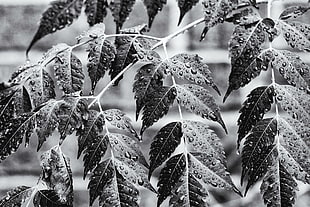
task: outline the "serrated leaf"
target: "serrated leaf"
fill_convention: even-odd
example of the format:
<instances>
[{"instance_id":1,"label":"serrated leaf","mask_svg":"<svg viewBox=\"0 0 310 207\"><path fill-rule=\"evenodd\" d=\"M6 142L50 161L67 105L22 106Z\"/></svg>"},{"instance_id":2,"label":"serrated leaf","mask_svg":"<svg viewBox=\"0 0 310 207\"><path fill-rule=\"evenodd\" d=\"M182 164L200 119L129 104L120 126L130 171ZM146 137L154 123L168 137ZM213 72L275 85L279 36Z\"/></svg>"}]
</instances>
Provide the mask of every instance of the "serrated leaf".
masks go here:
<instances>
[{"instance_id":1,"label":"serrated leaf","mask_svg":"<svg viewBox=\"0 0 310 207\"><path fill-rule=\"evenodd\" d=\"M135 188L136 187L126 180L116 171L116 172L114 176L107 185L100 197L99 200L99 206L125 206L138 207L139 191Z\"/></svg>"},{"instance_id":2,"label":"serrated leaf","mask_svg":"<svg viewBox=\"0 0 310 207\"><path fill-rule=\"evenodd\" d=\"M116 33L120 33L119 32L123 25L126 20L131 12L135 3L135 0L115 0L111 2L109 6L112 12L113 17L116 24Z\"/></svg>"},{"instance_id":3,"label":"serrated leaf","mask_svg":"<svg viewBox=\"0 0 310 207\"><path fill-rule=\"evenodd\" d=\"M204 153L200 153L192 152L189 157L189 173L193 175L197 180L205 185L210 185L217 188L229 190L233 190L234 191L240 195L240 191L236 188L231 179L228 172L226 170L226 166L218 160L216 161L212 160L208 154Z\"/></svg>"},{"instance_id":4,"label":"serrated leaf","mask_svg":"<svg viewBox=\"0 0 310 207\"><path fill-rule=\"evenodd\" d=\"M62 203L56 191L52 190L39 190L34 197L33 201L34 207L73 207L73 205L71 204L66 204Z\"/></svg>"},{"instance_id":5,"label":"serrated leaf","mask_svg":"<svg viewBox=\"0 0 310 207\"><path fill-rule=\"evenodd\" d=\"M260 21L254 24L254 26L236 26L232 37L229 43L229 50L231 61L232 66L231 71L229 78L229 86L226 93L224 97L224 102L232 91L244 86L260 74L261 70L267 70L270 61L272 57L272 52L268 49L263 50L263 45L269 37L270 40L272 40L276 34L275 32L273 20L267 18Z\"/></svg>"},{"instance_id":6,"label":"serrated leaf","mask_svg":"<svg viewBox=\"0 0 310 207\"><path fill-rule=\"evenodd\" d=\"M100 135L96 135L98 136L93 136L88 142L85 150L84 153L83 162L84 160L84 180L88 172L91 172L99 163L102 157L104 157L105 154L108 146L108 136Z\"/></svg>"},{"instance_id":7,"label":"serrated leaf","mask_svg":"<svg viewBox=\"0 0 310 207\"><path fill-rule=\"evenodd\" d=\"M150 162L149 175L149 179L151 176L153 171L168 159L178 146L180 144L182 135L182 123L180 122L171 122L160 129L159 131L153 139L150 150L149 155L150 153Z\"/></svg>"},{"instance_id":8,"label":"serrated leaf","mask_svg":"<svg viewBox=\"0 0 310 207\"><path fill-rule=\"evenodd\" d=\"M131 119L125 115L125 113L120 110L116 109L109 109L102 112L102 113L106 121L115 127L121 130L123 130L131 134L140 141L141 141L141 139L137 134L131 123Z\"/></svg>"},{"instance_id":9,"label":"serrated leaf","mask_svg":"<svg viewBox=\"0 0 310 207\"><path fill-rule=\"evenodd\" d=\"M241 113L238 119L238 123L239 127L238 132L238 142L237 140L238 147L237 147L239 150L241 140L246 136L257 123L258 122L263 119L264 115L271 109L271 105L273 102L274 94L274 90L273 86L260 86L262 87L258 87L251 91L251 93L247 96L247 100L244 102L242 107L239 112Z\"/></svg>"},{"instance_id":10,"label":"serrated leaf","mask_svg":"<svg viewBox=\"0 0 310 207\"><path fill-rule=\"evenodd\" d=\"M296 181L293 178L284 167L278 162L275 163L275 164L270 167L266 176L263 181L262 185L261 186L261 193L263 194L264 202L267 206L267 207L280 206L284 206L291 207L294 205L296 196L296 191L298 190Z\"/></svg>"},{"instance_id":11,"label":"serrated leaf","mask_svg":"<svg viewBox=\"0 0 310 207\"><path fill-rule=\"evenodd\" d=\"M40 162L41 160L42 174L42 179L46 184L49 190L54 190L58 197L58 201L63 204L68 204L66 205L72 206L73 200L73 187L72 172L70 166L70 161L68 157L62 153L59 146L55 146L48 151L41 155Z\"/></svg>"},{"instance_id":12,"label":"serrated leaf","mask_svg":"<svg viewBox=\"0 0 310 207\"><path fill-rule=\"evenodd\" d=\"M194 113L204 118L214 121L218 122L223 128L227 133L227 131L226 127L221 117L218 105L216 104L215 100L208 90L200 86L195 85L191 84L185 84L183 85L176 85L177 95L177 99L179 104L189 111Z\"/></svg>"},{"instance_id":13,"label":"serrated leaf","mask_svg":"<svg viewBox=\"0 0 310 207\"><path fill-rule=\"evenodd\" d=\"M167 0L143 0L143 2L147 10L147 13L149 18L148 23L148 27L151 28L151 27L156 15L157 15L159 11L161 11L163 7L167 2Z\"/></svg>"},{"instance_id":14,"label":"serrated leaf","mask_svg":"<svg viewBox=\"0 0 310 207\"><path fill-rule=\"evenodd\" d=\"M159 207L164 200L170 195L171 195L173 189L177 184L179 180L183 174L186 166L186 160L184 159L187 159L184 154L179 154L170 158L166 163L163 169L161 170L158 183L157 186L159 187L158 190L158 195L157 206Z\"/></svg>"},{"instance_id":15,"label":"serrated leaf","mask_svg":"<svg viewBox=\"0 0 310 207\"><path fill-rule=\"evenodd\" d=\"M284 20L290 19L292 18L296 18L302 15L307 12L310 8L309 6L291 6L287 8L280 14L279 19Z\"/></svg>"},{"instance_id":16,"label":"serrated leaf","mask_svg":"<svg viewBox=\"0 0 310 207\"><path fill-rule=\"evenodd\" d=\"M2 123L1 129L2 127L3 129L0 133L0 162L5 159L11 154L17 151L18 148L25 138L25 145L27 146L29 143L29 139L31 136L34 130L35 126L35 120L31 113L20 114L17 118L14 118L9 121Z\"/></svg>"},{"instance_id":17,"label":"serrated leaf","mask_svg":"<svg viewBox=\"0 0 310 207\"><path fill-rule=\"evenodd\" d=\"M168 113L170 106L172 105L177 94L176 89L175 87L161 86L163 87L159 87L151 94L147 94L145 100L145 104L143 112L142 123L142 127L140 132L141 136L145 130L149 127L151 126L161 118Z\"/></svg>"},{"instance_id":18,"label":"serrated leaf","mask_svg":"<svg viewBox=\"0 0 310 207\"><path fill-rule=\"evenodd\" d=\"M232 2L228 0L204 0L202 3L204 7L204 13L205 27L201 35L201 40L205 38L206 35L210 28L220 23L223 23L226 17L232 10Z\"/></svg>"},{"instance_id":19,"label":"serrated leaf","mask_svg":"<svg viewBox=\"0 0 310 207\"><path fill-rule=\"evenodd\" d=\"M92 26L98 23L104 22L103 21L107 14L108 2L107 0L86 0L84 1L85 9L85 13L87 17L87 21L90 26Z\"/></svg>"},{"instance_id":20,"label":"serrated leaf","mask_svg":"<svg viewBox=\"0 0 310 207\"><path fill-rule=\"evenodd\" d=\"M275 150L274 141L277 131L277 120L274 118L267 118L269 119L264 119L258 122L251 132L247 137L242 150L242 167L241 184L247 177L247 182L246 193L250 187L265 175L269 166L271 166L273 162Z\"/></svg>"},{"instance_id":21,"label":"serrated leaf","mask_svg":"<svg viewBox=\"0 0 310 207\"><path fill-rule=\"evenodd\" d=\"M310 99L310 95L300 90L299 90L292 86L286 85L281 85L275 84L274 87L275 88L276 98L278 103L284 111L286 111L292 118L297 120L303 123L307 126L310 124L310 104L309 106Z\"/></svg>"},{"instance_id":22,"label":"serrated leaf","mask_svg":"<svg viewBox=\"0 0 310 207\"><path fill-rule=\"evenodd\" d=\"M66 50L58 54L56 60L55 58L54 69L56 78L61 90L62 90L64 94L71 94L82 91L84 80L85 75L84 75L81 61L73 54L71 50Z\"/></svg>"},{"instance_id":23,"label":"serrated leaf","mask_svg":"<svg viewBox=\"0 0 310 207\"><path fill-rule=\"evenodd\" d=\"M79 17L83 4L83 0L67 0L63 1L61 0L57 0L59 1L55 1L51 2L50 6L42 15L42 17L40 21L40 25L38 29L26 51L26 55L28 53L34 44L43 37L47 35L55 32L62 29L67 26L72 24L73 21Z\"/></svg>"},{"instance_id":24,"label":"serrated leaf","mask_svg":"<svg viewBox=\"0 0 310 207\"><path fill-rule=\"evenodd\" d=\"M293 21L287 21L279 20L276 25L276 26L281 33L288 44L290 46L297 49L302 50L309 52L310 50L310 25L301 22Z\"/></svg>"},{"instance_id":25,"label":"serrated leaf","mask_svg":"<svg viewBox=\"0 0 310 207\"><path fill-rule=\"evenodd\" d=\"M87 65L89 76L91 80L92 84L92 92L94 92L97 83L100 79L104 77L106 71L107 71L112 67L112 63L114 60L116 53L116 49L114 45L108 40L103 36L101 36L96 39L90 42L89 45L88 52L89 50L88 57L88 61Z\"/></svg>"},{"instance_id":26,"label":"serrated leaf","mask_svg":"<svg viewBox=\"0 0 310 207\"><path fill-rule=\"evenodd\" d=\"M83 150L88 147L91 142L92 144L92 140L96 138L99 134L103 132L103 127L105 123L104 117L102 114L95 110L89 110L88 117L87 121L84 121L84 126L77 130L78 140L78 158L79 158Z\"/></svg>"},{"instance_id":27,"label":"serrated leaf","mask_svg":"<svg viewBox=\"0 0 310 207\"><path fill-rule=\"evenodd\" d=\"M78 97L67 97L63 99L63 103L59 106L58 121L59 123L57 128L60 134L60 144L63 142L67 135L71 135L73 132L81 127L83 127L84 121L88 119L88 105L86 99L81 99Z\"/></svg>"},{"instance_id":28,"label":"serrated leaf","mask_svg":"<svg viewBox=\"0 0 310 207\"><path fill-rule=\"evenodd\" d=\"M310 91L310 77L309 70L310 72L310 67L301 60L299 56L289 51L283 50L281 51L273 49L273 51L271 51L275 54L273 56L274 58L271 62L272 67L278 70L284 79L291 85L301 90L306 91Z\"/></svg>"},{"instance_id":29,"label":"serrated leaf","mask_svg":"<svg viewBox=\"0 0 310 207\"><path fill-rule=\"evenodd\" d=\"M0 206L3 207L21 207L24 202L29 198L34 190L33 188L26 186L19 186L7 192L5 196L0 200Z\"/></svg>"},{"instance_id":30,"label":"serrated leaf","mask_svg":"<svg viewBox=\"0 0 310 207\"><path fill-rule=\"evenodd\" d=\"M196 5L199 1L200 0L177 0L179 9L180 9L180 12L178 24L179 26L181 22L186 13L192 9L192 7Z\"/></svg>"},{"instance_id":31,"label":"serrated leaf","mask_svg":"<svg viewBox=\"0 0 310 207\"><path fill-rule=\"evenodd\" d=\"M174 56L170 58L168 63L169 69L170 72L175 76L182 79L188 80L199 85L205 85L205 84L212 87L220 95L220 93L211 76L211 72L207 64L203 62L203 59L197 55L192 55L184 53L182 53Z\"/></svg>"},{"instance_id":32,"label":"serrated leaf","mask_svg":"<svg viewBox=\"0 0 310 207\"><path fill-rule=\"evenodd\" d=\"M232 23L237 24L243 26L250 25L261 20L261 17L257 9L255 9L251 7L241 7L241 9L233 9L233 10L230 15L229 13L226 17L225 21L230 22L234 22Z\"/></svg>"},{"instance_id":33,"label":"serrated leaf","mask_svg":"<svg viewBox=\"0 0 310 207\"><path fill-rule=\"evenodd\" d=\"M104 195L105 189L109 187L108 184L113 178L115 171L114 173L114 168L113 163L111 159L107 159L97 165L90 178L90 180L88 185L90 201L90 205L91 207L96 198L100 196L101 197L103 193Z\"/></svg>"}]
</instances>

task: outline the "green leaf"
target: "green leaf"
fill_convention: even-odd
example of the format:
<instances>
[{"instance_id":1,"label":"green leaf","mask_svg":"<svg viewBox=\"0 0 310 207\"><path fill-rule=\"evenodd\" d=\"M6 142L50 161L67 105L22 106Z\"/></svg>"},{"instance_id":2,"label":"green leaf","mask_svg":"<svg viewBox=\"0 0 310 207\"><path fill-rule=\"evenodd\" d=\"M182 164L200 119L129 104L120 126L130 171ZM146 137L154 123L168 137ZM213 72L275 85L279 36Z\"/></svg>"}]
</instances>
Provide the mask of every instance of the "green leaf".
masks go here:
<instances>
[{"instance_id":1,"label":"green leaf","mask_svg":"<svg viewBox=\"0 0 310 207\"><path fill-rule=\"evenodd\" d=\"M203 118L218 122L223 128L227 133L227 131L226 127L221 117L218 105L216 104L215 100L208 90L200 86L195 85L191 84L185 84L183 85L176 85L177 95L177 99L179 104L189 111L194 113L202 117Z\"/></svg>"},{"instance_id":2,"label":"green leaf","mask_svg":"<svg viewBox=\"0 0 310 207\"><path fill-rule=\"evenodd\" d=\"M35 189L27 186L19 186L7 192L5 196L0 200L0 206L5 207L22 207L23 203L29 198L34 190Z\"/></svg>"},{"instance_id":3,"label":"green leaf","mask_svg":"<svg viewBox=\"0 0 310 207\"><path fill-rule=\"evenodd\" d=\"M63 204L60 200L59 195L53 190L39 190L34 197L33 201L34 207L72 207L74 206L71 204Z\"/></svg>"},{"instance_id":4,"label":"green leaf","mask_svg":"<svg viewBox=\"0 0 310 207\"><path fill-rule=\"evenodd\" d=\"M123 25L126 20L131 12L135 3L135 0L115 0L111 2L109 6L112 12L113 17L116 24L116 33L120 33L119 32Z\"/></svg>"},{"instance_id":5,"label":"green leaf","mask_svg":"<svg viewBox=\"0 0 310 207\"><path fill-rule=\"evenodd\" d=\"M200 0L177 0L179 9L180 9L180 14L178 24L179 26L181 22L186 13L192 9L192 7L196 5L199 1Z\"/></svg>"},{"instance_id":6,"label":"green leaf","mask_svg":"<svg viewBox=\"0 0 310 207\"><path fill-rule=\"evenodd\" d=\"M163 7L167 2L167 0L143 0L143 2L147 10L147 13L149 18L148 23L148 27L151 28L151 27L156 15L163 9Z\"/></svg>"},{"instance_id":7,"label":"green leaf","mask_svg":"<svg viewBox=\"0 0 310 207\"><path fill-rule=\"evenodd\" d=\"M285 20L293 18L296 18L302 15L307 12L310 8L309 6L291 6L287 8L280 14L279 19L281 20Z\"/></svg>"},{"instance_id":8,"label":"green leaf","mask_svg":"<svg viewBox=\"0 0 310 207\"><path fill-rule=\"evenodd\" d=\"M53 33L64 28L64 27L72 24L73 20L77 19L80 15L83 4L83 0L59 0L51 2L50 6L42 15L42 17L40 21L40 25L36 33L26 51L26 55L28 53L34 44L43 37L51 33Z\"/></svg>"},{"instance_id":9,"label":"green leaf","mask_svg":"<svg viewBox=\"0 0 310 207\"><path fill-rule=\"evenodd\" d=\"M171 122L160 129L159 131L153 139L150 150L149 155L150 153L150 159L149 178L150 178L154 170L167 160L175 150L177 148L181 141L182 133L182 123L180 122Z\"/></svg>"},{"instance_id":10,"label":"green leaf","mask_svg":"<svg viewBox=\"0 0 310 207\"><path fill-rule=\"evenodd\" d=\"M104 22L103 21L107 14L108 2L107 0L86 0L84 1L85 9L85 13L87 17L87 21L90 26L92 26L98 23Z\"/></svg>"}]
</instances>

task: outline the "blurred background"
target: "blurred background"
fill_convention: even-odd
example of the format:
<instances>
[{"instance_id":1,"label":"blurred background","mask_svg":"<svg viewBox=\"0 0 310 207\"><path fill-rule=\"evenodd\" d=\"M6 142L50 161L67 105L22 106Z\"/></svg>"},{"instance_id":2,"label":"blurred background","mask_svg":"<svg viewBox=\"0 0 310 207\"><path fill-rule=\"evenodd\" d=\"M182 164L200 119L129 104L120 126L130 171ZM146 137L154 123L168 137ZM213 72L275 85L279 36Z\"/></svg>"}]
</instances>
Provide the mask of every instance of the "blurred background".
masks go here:
<instances>
[{"instance_id":1,"label":"blurred background","mask_svg":"<svg viewBox=\"0 0 310 207\"><path fill-rule=\"evenodd\" d=\"M25 51L37 29L42 12L48 7L49 0L0 0L0 82L7 80L14 71L25 62ZM200 42L200 34L204 25L199 25L169 42L168 52L170 56L182 52L197 53L208 63L214 79L222 94L224 94L227 88L230 70L229 59L227 49L228 42L233 30L233 25L225 23L210 30L205 40ZM263 72L261 76L246 87L232 93L224 105L221 98L211 90L221 108L223 118L228 130L228 135L215 123L205 121L191 114L184 114L185 118L201 120L209 124L220 137L225 149L229 171L236 186L244 193L244 186L240 186L240 156L236 152L238 110L247 95L254 87L270 83L270 72ZM25 185L32 186L36 184L40 173L39 158L42 153L58 143L58 136L56 132L43 146L40 151L36 153L37 139L33 136L29 147L25 148L21 145L19 150L0 164L0 197L4 196L6 191L19 185ZM133 98L132 87L133 80L136 69L126 72L125 77L118 87L111 88L107 94L102 97L102 104L105 109L116 108L123 110L133 121L133 126L140 131L141 121L134 121L135 102ZM177 28L177 22L179 14L176 1L168 0L168 3L155 19L153 26L149 34L158 37L163 37L175 31L179 28L203 16L203 7L198 3L192 11L186 15L181 25ZM83 167L82 159L77 160L77 140L75 136L69 136L63 144L63 152L70 157L74 179L75 201L75 207L88 207L88 194L87 187L88 179L82 180ZM72 45L76 43L75 37L88 28L85 15L83 15L69 27L44 38L35 45L30 53L31 62L38 60L45 51L55 44L63 42ZM264 206L259 191L260 182L250 190L244 199L232 192L218 190L210 188L213 207L233 207ZM151 140L159 129L166 123L179 118L175 106L166 117L148 129L144 135L141 146L147 159ZM133 11L123 28L133 26L147 22L147 14L142 1L137 1ZM296 206L301 207L310 206L310 195L309 186L300 183ZM156 195L149 192L142 190L141 206L155 207ZM276 1L273 7L272 14L275 18L286 7L297 1L287 0L283 2ZM105 21L107 35L115 32L115 26L110 12ZM73 52L83 61L85 73L87 73L86 65L87 55L83 47ZM278 38L275 43L276 47L282 49L288 49L283 39ZM97 93L109 80L108 76L100 81L97 87ZM309 54L300 53L301 58L306 62L310 62ZM156 170L152 179L152 184L156 186L158 170ZM85 83L86 92L91 87L88 79ZM309 22L310 14L303 16L304 22ZM266 13L263 8L262 14ZM280 76L276 79L281 81Z\"/></svg>"}]
</instances>

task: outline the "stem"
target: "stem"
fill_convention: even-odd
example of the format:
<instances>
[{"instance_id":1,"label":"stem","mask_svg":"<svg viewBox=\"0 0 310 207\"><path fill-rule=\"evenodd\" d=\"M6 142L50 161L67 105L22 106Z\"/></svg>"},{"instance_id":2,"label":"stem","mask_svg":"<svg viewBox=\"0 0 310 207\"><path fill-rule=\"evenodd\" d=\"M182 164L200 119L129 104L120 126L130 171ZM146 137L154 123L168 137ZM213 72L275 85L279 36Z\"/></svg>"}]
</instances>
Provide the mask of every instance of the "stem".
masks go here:
<instances>
[{"instance_id":1,"label":"stem","mask_svg":"<svg viewBox=\"0 0 310 207\"><path fill-rule=\"evenodd\" d=\"M112 34L104 36L107 38L114 37L125 37L123 36L127 37L125 36L141 37L149 39L158 40L156 41L161 41L162 39L162 38L150 36L149 35L137 34Z\"/></svg>"}]
</instances>

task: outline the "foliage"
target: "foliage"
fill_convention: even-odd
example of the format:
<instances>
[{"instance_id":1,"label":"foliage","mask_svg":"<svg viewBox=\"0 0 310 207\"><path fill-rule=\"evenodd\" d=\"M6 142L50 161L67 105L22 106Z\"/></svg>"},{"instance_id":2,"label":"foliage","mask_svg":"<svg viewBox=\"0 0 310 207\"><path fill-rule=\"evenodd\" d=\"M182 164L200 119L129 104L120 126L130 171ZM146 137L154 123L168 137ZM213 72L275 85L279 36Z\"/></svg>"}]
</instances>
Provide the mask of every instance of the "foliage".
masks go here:
<instances>
[{"instance_id":1,"label":"foliage","mask_svg":"<svg viewBox=\"0 0 310 207\"><path fill-rule=\"evenodd\" d=\"M99 206L139 206L141 186L158 195L157 207L169 197L169 206L208 206L210 202L209 188L225 189L243 195L235 186L227 170L225 153L219 137L204 121L183 119L183 109L206 120L214 121L228 133L213 92L206 88L211 87L217 94L221 94L213 79L208 66L198 54L180 53L170 57L166 46L171 39L200 23L206 24L200 39L205 37L211 28L226 21L235 24L228 50L230 55L231 69L228 88L224 98L224 102L233 91L245 86L264 71L270 70L271 81L269 85L255 87L247 97L240 111L237 146L241 148L241 158L242 166L241 183L246 182L245 195L251 187L260 180L262 197L267 206L293 206L296 198L297 180L310 184L309 130L310 118L310 85L309 66L293 51L277 49L272 42L280 36L294 49L309 52L309 24L294 20L309 11L309 5L288 7L276 18L271 18L270 9L273 1L261 2L242 0L202 0L204 17L163 38L152 37L145 33L150 29L145 25L122 29L124 23L134 7L135 0L58 0L51 3L48 9L43 13L38 30L26 51L27 55L34 44L43 37L69 25L80 16L83 6L90 28L77 37L78 43L72 46L62 43L51 48L35 63L28 62L12 75L9 81L0 84L0 157L1 161L16 151L24 139L26 147L35 133L38 139L38 151L57 129L59 133L59 144L41 155L42 176L35 187L20 186L13 189L0 201L1 206L20 206L24 203L33 201L34 206L73 206L73 182L69 159L61 150L61 145L69 135L76 134L78 141L78 158L83 154L84 170L84 179L89 175L88 187L91 207L98 197ZM136 104L136 120L141 113L142 124L139 136L130 120L120 109L104 109L101 100L107 90L121 81L124 75L134 65L139 65L134 80L133 88ZM163 125L151 141L149 164L139 146L145 131L169 113L171 108L178 108L179 119ZM85 76L81 60L72 52L77 48L87 44L87 68L90 81L90 95L86 97ZM151 27L155 17L168 1L165 0L144 0L149 19L147 26ZM113 14L117 34L106 34L103 22L109 8ZM179 25L186 13L197 4L197 0L186 1L177 0L180 11ZM96 94L97 84L107 73L112 80ZM160 172L156 190L150 181L155 171ZM267 3L268 16L262 18L259 9ZM164 47L164 58L155 50L160 46ZM289 84L281 86L277 72Z\"/></svg>"}]
</instances>

